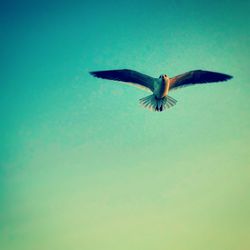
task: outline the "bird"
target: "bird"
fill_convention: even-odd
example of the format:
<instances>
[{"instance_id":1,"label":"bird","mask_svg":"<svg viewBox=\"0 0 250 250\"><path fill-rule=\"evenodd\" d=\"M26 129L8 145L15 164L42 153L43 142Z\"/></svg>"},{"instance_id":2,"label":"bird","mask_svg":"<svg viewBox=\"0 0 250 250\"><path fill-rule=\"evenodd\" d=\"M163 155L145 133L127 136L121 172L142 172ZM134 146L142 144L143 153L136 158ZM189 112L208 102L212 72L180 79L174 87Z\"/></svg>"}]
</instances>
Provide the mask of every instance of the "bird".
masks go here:
<instances>
[{"instance_id":1,"label":"bird","mask_svg":"<svg viewBox=\"0 0 250 250\"><path fill-rule=\"evenodd\" d=\"M170 77L166 74L162 74L157 78L144 74L134 70L128 69L118 69L114 70L93 71L89 72L94 77L123 82L127 84L131 84L142 89L152 92L152 94L143 98L139 99L140 104L141 104L146 108L152 111L161 112L177 104L177 100L168 95L170 91L183 87L190 86L197 84L204 84L208 83L221 82L229 80L233 78L233 76L227 74L216 72L204 70L195 70L189 71L185 73Z\"/></svg>"}]
</instances>

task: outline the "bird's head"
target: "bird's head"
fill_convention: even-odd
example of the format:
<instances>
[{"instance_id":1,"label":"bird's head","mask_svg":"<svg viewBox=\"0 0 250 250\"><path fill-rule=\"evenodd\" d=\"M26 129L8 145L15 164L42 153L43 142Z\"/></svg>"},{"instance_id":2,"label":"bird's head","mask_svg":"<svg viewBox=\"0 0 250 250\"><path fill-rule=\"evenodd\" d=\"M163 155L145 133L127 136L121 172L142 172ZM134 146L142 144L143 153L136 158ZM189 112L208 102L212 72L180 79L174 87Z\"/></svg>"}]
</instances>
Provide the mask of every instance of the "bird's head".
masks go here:
<instances>
[{"instance_id":1,"label":"bird's head","mask_svg":"<svg viewBox=\"0 0 250 250\"><path fill-rule=\"evenodd\" d=\"M159 78L163 80L168 80L169 78L166 74L162 74L162 76L161 74Z\"/></svg>"}]
</instances>

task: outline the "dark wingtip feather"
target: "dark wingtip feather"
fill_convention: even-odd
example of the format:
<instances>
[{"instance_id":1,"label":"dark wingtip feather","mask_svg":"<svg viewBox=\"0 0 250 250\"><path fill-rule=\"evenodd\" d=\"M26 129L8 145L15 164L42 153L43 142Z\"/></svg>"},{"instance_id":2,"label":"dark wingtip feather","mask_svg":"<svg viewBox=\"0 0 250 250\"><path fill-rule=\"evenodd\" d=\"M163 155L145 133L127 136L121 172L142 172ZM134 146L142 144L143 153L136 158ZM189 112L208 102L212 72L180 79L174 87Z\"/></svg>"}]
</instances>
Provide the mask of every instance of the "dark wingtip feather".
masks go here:
<instances>
[{"instance_id":1,"label":"dark wingtip feather","mask_svg":"<svg viewBox=\"0 0 250 250\"><path fill-rule=\"evenodd\" d=\"M227 81L233 78L233 76L226 74L217 72L207 71L208 72L204 71L202 72L206 72L205 73L204 77L205 75L206 81L204 82L218 82Z\"/></svg>"},{"instance_id":2,"label":"dark wingtip feather","mask_svg":"<svg viewBox=\"0 0 250 250\"><path fill-rule=\"evenodd\" d=\"M97 73L96 75L96 71L90 71L89 74L95 77L96 77Z\"/></svg>"},{"instance_id":3,"label":"dark wingtip feather","mask_svg":"<svg viewBox=\"0 0 250 250\"><path fill-rule=\"evenodd\" d=\"M105 73L107 72L105 71L90 71L92 72L88 72L94 77L99 78L110 79L110 77L107 77Z\"/></svg>"},{"instance_id":4,"label":"dark wingtip feather","mask_svg":"<svg viewBox=\"0 0 250 250\"><path fill-rule=\"evenodd\" d=\"M227 81L233 78L233 76L225 74L223 74L223 76L221 80L222 81Z\"/></svg>"}]
</instances>

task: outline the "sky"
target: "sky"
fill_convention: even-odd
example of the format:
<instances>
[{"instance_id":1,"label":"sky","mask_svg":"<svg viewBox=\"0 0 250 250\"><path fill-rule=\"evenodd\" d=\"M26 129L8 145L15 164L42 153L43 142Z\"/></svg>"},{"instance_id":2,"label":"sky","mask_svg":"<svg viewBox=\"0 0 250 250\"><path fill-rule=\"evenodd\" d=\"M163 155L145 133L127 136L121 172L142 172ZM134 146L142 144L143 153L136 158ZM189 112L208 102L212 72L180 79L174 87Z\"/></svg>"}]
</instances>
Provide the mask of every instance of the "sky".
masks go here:
<instances>
[{"instance_id":1,"label":"sky","mask_svg":"<svg viewBox=\"0 0 250 250\"><path fill-rule=\"evenodd\" d=\"M159 1L46 1L38 3L33 1L2 1L0 7L1 65L0 78L0 248L4 250L83 250L152 250L248 250L250 243L250 184L249 180L250 168L250 130L250 82L249 77L250 55L250 34L249 1L224 0L220 1ZM195 69L211 70L233 75L233 79L225 83L194 86L170 92L170 96L178 100L177 105L165 112L151 112L140 106L138 100L150 94L139 89L119 83L93 78L88 71L128 68L156 77L163 73L173 76Z\"/></svg>"}]
</instances>

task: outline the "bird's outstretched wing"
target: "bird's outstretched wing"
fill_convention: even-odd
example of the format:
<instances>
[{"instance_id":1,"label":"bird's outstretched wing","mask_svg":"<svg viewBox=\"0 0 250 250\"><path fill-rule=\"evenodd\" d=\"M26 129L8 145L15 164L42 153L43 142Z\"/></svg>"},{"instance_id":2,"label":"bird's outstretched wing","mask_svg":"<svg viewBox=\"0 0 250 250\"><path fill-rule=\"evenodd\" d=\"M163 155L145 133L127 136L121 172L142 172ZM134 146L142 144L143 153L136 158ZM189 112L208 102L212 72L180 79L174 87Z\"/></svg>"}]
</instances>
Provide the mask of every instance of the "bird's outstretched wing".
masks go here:
<instances>
[{"instance_id":1,"label":"bird's outstretched wing","mask_svg":"<svg viewBox=\"0 0 250 250\"><path fill-rule=\"evenodd\" d=\"M140 85L140 87L146 88L151 90L152 92L154 89L154 83L156 79L152 77L133 70L125 69L122 69L118 70L112 70L100 71L96 71L90 72L90 74L96 77L106 79L120 81L130 83L137 86Z\"/></svg>"},{"instance_id":2,"label":"bird's outstretched wing","mask_svg":"<svg viewBox=\"0 0 250 250\"><path fill-rule=\"evenodd\" d=\"M188 86L196 84L200 84L216 82L226 81L232 78L232 76L226 74L208 71L198 70L193 70L195 71L190 71L180 75L178 75L172 78L170 78L170 89L174 89L176 88Z\"/></svg>"}]
</instances>

